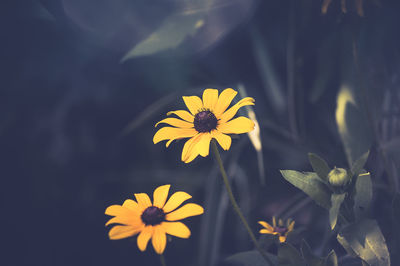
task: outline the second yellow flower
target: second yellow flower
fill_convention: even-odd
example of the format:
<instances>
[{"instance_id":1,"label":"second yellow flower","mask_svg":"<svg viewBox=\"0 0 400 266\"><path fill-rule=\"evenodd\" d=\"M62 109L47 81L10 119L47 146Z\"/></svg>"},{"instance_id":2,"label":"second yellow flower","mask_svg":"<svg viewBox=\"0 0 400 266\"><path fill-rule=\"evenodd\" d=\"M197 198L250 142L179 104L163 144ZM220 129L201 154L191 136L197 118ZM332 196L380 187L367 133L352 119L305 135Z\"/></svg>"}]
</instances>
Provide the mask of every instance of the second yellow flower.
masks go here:
<instances>
[{"instance_id":1,"label":"second yellow flower","mask_svg":"<svg viewBox=\"0 0 400 266\"><path fill-rule=\"evenodd\" d=\"M188 163L192 161L199 155L204 157L208 156L209 152L210 141L214 138L224 150L228 150L231 145L231 137L226 134L240 134L249 132L254 129L254 122L248 118L242 116L232 119L241 107L248 105L254 105L254 99L250 97L244 98L230 108L228 108L237 93L234 89L228 88L223 91L218 95L218 89L208 89L204 90L202 100L197 96L183 96L183 99L190 112L183 110L172 111L167 113L167 115L175 115L181 119L171 117L162 120L155 125L162 123L171 125L158 130L154 136L153 140L154 144L164 140L168 140L166 146L168 147L173 140L185 138L190 138L184 145L182 153L182 161Z\"/></svg>"}]
</instances>

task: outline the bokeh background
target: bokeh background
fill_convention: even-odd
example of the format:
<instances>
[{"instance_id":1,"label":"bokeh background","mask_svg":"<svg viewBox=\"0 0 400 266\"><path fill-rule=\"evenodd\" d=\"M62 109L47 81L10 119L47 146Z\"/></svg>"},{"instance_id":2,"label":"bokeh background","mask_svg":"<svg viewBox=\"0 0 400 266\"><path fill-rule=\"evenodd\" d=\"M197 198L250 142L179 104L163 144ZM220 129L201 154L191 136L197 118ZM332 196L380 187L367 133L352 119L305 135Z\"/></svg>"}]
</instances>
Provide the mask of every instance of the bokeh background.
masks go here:
<instances>
[{"instance_id":1,"label":"bokeh background","mask_svg":"<svg viewBox=\"0 0 400 266\"><path fill-rule=\"evenodd\" d=\"M307 152L314 152L326 159L331 166L347 167L351 152L354 157L371 148L371 156L366 167L372 174L375 187L374 212L388 243L394 265L400 265L399 254L400 246L395 242L390 208L392 197L387 191L399 191L400 111L400 33L399 0L363 0L363 16L358 15L354 0L347 0L347 13L341 11L340 1L333 0L325 14L321 13L321 0L86 0L2 0L0 6L0 152L2 244L2 265L158 265L159 261L151 246L143 253L136 247L136 238L114 241L108 239L104 211L107 206L121 203L138 191L151 194L157 185L172 184L172 190L183 190L193 195L193 201L205 206L206 214L185 220L192 232L190 240L174 239L168 243L165 254L168 265L226 265L225 258L237 252L251 250L251 242L229 205L216 167L211 157L196 159L191 165L180 162L182 140L167 148L162 144L153 145L154 124L163 118L167 111L184 108L181 95L200 95L204 88L234 88L256 99L254 110L260 125L262 150L257 152L246 134L234 139L231 150L223 156L241 205L256 233L258 220L270 220L273 215L294 218L303 235L317 254L326 255L333 247L340 256L345 253L329 229L328 214L280 176L278 169L311 170L307 158ZM339 133L337 122L337 96L346 87L354 97L352 116L346 120L350 129L347 137Z\"/></svg>"}]
</instances>

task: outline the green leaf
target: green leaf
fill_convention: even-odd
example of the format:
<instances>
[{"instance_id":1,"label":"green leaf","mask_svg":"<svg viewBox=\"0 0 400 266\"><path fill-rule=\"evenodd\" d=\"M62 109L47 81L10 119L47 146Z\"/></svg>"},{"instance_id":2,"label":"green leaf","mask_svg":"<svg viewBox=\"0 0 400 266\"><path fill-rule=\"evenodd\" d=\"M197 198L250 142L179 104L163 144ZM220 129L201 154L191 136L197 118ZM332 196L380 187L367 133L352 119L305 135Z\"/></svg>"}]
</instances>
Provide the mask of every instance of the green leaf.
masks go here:
<instances>
[{"instance_id":1,"label":"green leaf","mask_svg":"<svg viewBox=\"0 0 400 266\"><path fill-rule=\"evenodd\" d=\"M351 169L352 174L355 176L356 176L360 174L368 158L369 154L369 149L367 152L363 154L360 158L358 158L352 166Z\"/></svg>"},{"instance_id":2,"label":"green leaf","mask_svg":"<svg viewBox=\"0 0 400 266\"><path fill-rule=\"evenodd\" d=\"M341 230L337 236L337 239L350 255L357 256L369 264L369 266L390 266L390 257L385 239L376 221L369 219L365 219L359 222L351 224Z\"/></svg>"},{"instance_id":3,"label":"green leaf","mask_svg":"<svg viewBox=\"0 0 400 266\"><path fill-rule=\"evenodd\" d=\"M178 14L172 15L166 19L160 28L159 28L146 39L142 41L130 50L120 61L123 62L132 58L149 55L159 52L178 47L184 40L190 36L192 36L203 26L205 13L203 12L193 12L195 13L183 14Z\"/></svg>"},{"instance_id":4,"label":"green leaf","mask_svg":"<svg viewBox=\"0 0 400 266\"><path fill-rule=\"evenodd\" d=\"M371 204L373 190L372 189L372 183L370 175L370 173L366 173L364 174L360 174L357 178L355 186L354 205L353 209L357 219L360 220L365 217L368 212L370 208L370 202Z\"/></svg>"},{"instance_id":5,"label":"green leaf","mask_svg":"<svg viewBox=\"0 0 400 266\"><path fill-rule=\"evenodd\" d=\"M306 266L306 265L303 259L300 254L293 246L289 244L284 242L285 243L281 243L278 249L278 265L281 266Z\"/></svg>"},{"instance_id":6,"label":"green leaf","mask_svg":"<svg viewBox=\"0 0 400 266\"><path fill-rule=\"evenodd\" d=\"M327 176L331 169L329 167L325 160L324 160L320 157L317 155L313 153L309 153L308 155L310 163L313 169L321 179L327 182L328 182Z\"/></svg>"},{"instance_id":7,"label":"green leaf","mask_svg":"<svg viewBox=\"0 0 400 266\"><path fill-rule=\"evenodd\" d=\"M293 185L300 189L314 200L317 204L329 210L331 205L330 200L330 196L331 192L327 186L318 178L316 173L308 173L310 172L302 173L297 171L291 170L280 170L281 173L284 178Z\"/></svg>"},{"instance_id":8,"label":"green leaf","mask_svg":"<svg viewBox=\"0 0 400 266\"><path fill-rule=\"evenodd\" d=\"M241 265L246 266L270 266L260 254L258 251L254 250L250 251L249 251L237 253L225 259L226 262L229 263ZM274 254L267 253L268 256L274 264L275 266L277 263L277 258Z\"/></svg>"},{"instance_id":9,"label":"green leaf","mask_svg":"<svg viewBox=\"0 0 400 266\"><path fill-rule=\"evenodd\" d=\"M329 215L330 225L332 230L334 229L337 223L337 218L339 213L340 207L346 196L346 193L342 193L344 194L332 194L331 197L331 207L329 211Z\"/></svg>"},{"instance_id":10,"label":"green leaf","mask_svg":"<svg viewBox=\"0 0 400 266\"><path fill-rule=\"evenodd\" d=\"M300 248L302 255L303 258L308 266L324 266L324 259L314 255L310 247L304 239L303 239L301 243L301 247Z\"/></svg>"},{"instance_id":11,"label":"green leaf","mask_svg":"<svg viewBox=\"0 0 400 266\"><path fill-rule=\"evenodd\" d=\"M324 266L338 266L338 259L336 254L334 250L332 250L325 259L324 262Z\"/></svg>"}]
</instances>

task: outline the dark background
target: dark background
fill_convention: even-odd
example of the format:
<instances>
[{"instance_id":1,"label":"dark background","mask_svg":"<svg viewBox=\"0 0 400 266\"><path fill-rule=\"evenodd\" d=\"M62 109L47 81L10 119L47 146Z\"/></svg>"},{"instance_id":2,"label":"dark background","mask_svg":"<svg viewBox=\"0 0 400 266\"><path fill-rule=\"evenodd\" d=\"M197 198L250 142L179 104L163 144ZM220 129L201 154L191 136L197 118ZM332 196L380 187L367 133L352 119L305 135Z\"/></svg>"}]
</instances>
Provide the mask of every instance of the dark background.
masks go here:
<instances>
[{"instance_id":1,"label":"dark background","mask_svg":"<svg viewBox=\"0 0 400 266\"><path fill-rule=\"evenodd\" d=\"M170 16L200 9L204 1L152 0L84 1L80 0L0 1L0 153L2 244L2 265L157 265L158 259L150 244L144 254L137 249L136 237L117 241L109 241L104 225L108 218L103 214L107 206L121 203L138 191L151 194L158 185L172 184L172 190L183 190L193 195L193 201L205 207L206 214L185 220L193 233L189 241L175 238L167 244L165 255L169 265L220 265L225 258L234 253L251 249L251 244L237 218L228 205L217 170L210 157L196 159L191 165L180 162L183 141L172 144L167 150L163 144L153 145L154 124L164 118L166 111L184 108L181 95L201 95L203 88L245 88L248 95L256 99L255 111L261 127L266 185L260 186L257 154L246 135L234 140L231 150L223 153L229 173L234 177L235 191L254 231L258 230L257 220L270 220L274 214L296 218L296 226L304 229L304 235L318 255L326 255L333 247L340 256L345 253L329 232L326 212L312 203L280 176L278 169L312 170L307 161L307 152L317 152L332 165L347 167L346 155L335 122L336 97L343 82L351 83L361 111L368 107L370 121L363 115L360 119L370 126L358 138L366 137L372 154L366 168L372 172L374 183L384 188L375 193L375 215L393 253L392 262L396 265L396 246L392 240L390 209L391 196L384 192L388 182L387 168L398 178L399 168L400 97L399 93L400 77L399 3L395 0L364 1L364 17L357 16L352 0L347 1L348 13L342 14L338 1L333 0L326 15L321 14L321 1L302 0L260 1L252 0L210 1L203 15L204 27L188 35L174 48L120 62L121 58L131 49L161 27ZM384 163L380 151L382 147L388 148L388 164ZM354 62L354 43L358 48L359 70ZM367 87L366 97L358 96L361 87Z\"/></svg>"}]
</instances>

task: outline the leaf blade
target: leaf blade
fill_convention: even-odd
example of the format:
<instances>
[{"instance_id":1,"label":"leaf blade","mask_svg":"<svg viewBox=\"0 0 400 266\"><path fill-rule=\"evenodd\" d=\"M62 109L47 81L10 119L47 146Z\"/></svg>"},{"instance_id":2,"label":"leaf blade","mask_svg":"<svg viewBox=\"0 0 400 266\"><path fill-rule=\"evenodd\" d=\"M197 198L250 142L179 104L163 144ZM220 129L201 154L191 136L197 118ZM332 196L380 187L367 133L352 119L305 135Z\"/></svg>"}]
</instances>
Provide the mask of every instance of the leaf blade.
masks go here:
<instances>
[{"instance_id":1,"label":"leaf blade","mask_svg":"<svg viewBox=\"0 0 400 266\"><path fill-rule=\"evenodd\" d=\"M359 222L351 224L341 230L337 236L337 239L341 245L345 248L348 253L352 255L360 258L366 262L371 266L390 266L390 257L386 242L384 237L376 221L371 219L365 219Z\"/></svg>"},{"instance_id":2,"label":"leaf blade","mask_svg":"<svg viewBox=\"0 0 400 266\"><path fill-rule=\"evenodd\" d=\"M360 220L365 217L368 213L372 199L372 192L373 194L372 185L372 181L370 175L370 173L366 173L364 174L360 174L357 178L355 186L354 204L353 208L357 219Z\"/></svg>"},{"instance_id":3,"label":"leaf blade","mask_svg":"<svg viewBox=\"0 0 400 266\"><path fill-rule=\"evenodd\" d=\"M331 207L329 210L329 217L330 225L332 230L334 229L337 223L337 219L340 209L341 205L343 202L346 196L346 193L342 193L344 194L332 194L331 197Z\"/></svg>"},{"instance_id":4,"label":"leaf blade","mask_svg":"<svg viewBox=\"0 0 400 266\"><path fill-rule=\"evenodd\" d=\"M317 155L313 153L309 153L308 155L310 163L313 169L322 180L327 181L327 177L331 169L329 167L325 160L324 160L320 157Z\"/></svg>"},{"instance_id":5,"label":"leaf blade","mask_svg":"<svg viewBox=\"0 0 400 266\"><path fill-rule=\"evenodd\" d=\"M280 170L283 177L290 183L300 189L314 200L317 204L329 210L331 205L330 200L330 195L331 193L328 187L319 179L315 173L302 173L297 171L291 170Z\"/></svg>"}]
</instances>

